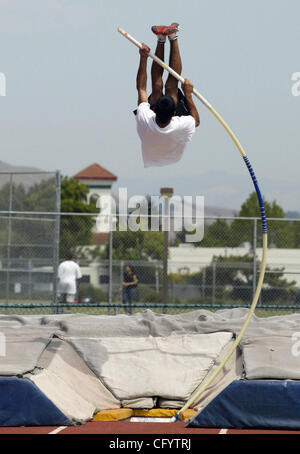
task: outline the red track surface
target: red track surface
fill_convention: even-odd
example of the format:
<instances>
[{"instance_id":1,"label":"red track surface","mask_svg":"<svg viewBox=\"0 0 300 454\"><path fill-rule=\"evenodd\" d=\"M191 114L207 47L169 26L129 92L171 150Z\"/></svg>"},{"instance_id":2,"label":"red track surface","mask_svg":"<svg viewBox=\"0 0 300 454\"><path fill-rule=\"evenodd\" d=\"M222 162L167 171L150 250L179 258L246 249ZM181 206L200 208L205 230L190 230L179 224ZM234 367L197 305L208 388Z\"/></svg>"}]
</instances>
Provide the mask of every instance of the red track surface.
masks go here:
<instances>
[{"instance_id":1,"label":"red track surface","mask_svg":"<svg viewBox=\"0 0 300 454\"><path fill-rule=\"evenodd\" d=\"M172 423L156 423L152 422L146 423L141 422L137 423L133 423L128 421L123 421L121 422L90 422L81 426L73 426L64 428L54 427L0 427L0 435L5 434L49 434L54 431L58 434L111 434L115 435L122 434L162 434L166 435L171 434L182 435L199 434L218 434L222 433L231 434L300 434L300 431L287 431L265 430L236 430L230 429L226 431L219 429L208 429L186 428L184 423L180 422Z\"/></svg>"}]
</instances>

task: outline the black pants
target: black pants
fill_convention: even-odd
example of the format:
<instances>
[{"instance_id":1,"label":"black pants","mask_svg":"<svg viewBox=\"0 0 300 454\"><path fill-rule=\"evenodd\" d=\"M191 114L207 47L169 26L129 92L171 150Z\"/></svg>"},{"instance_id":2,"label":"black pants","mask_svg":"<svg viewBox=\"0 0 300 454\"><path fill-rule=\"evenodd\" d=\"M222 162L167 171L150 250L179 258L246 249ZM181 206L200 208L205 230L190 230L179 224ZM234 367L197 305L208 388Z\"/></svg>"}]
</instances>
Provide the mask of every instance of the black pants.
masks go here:
<instances>
[{"instance_id":1,"label":"black pants","mask_svg":"<svg viewBox=\"0 0 300 454\"><path fill-rule=\"evenodd\" d=\"M182 91L178 88L178 104L177 104L175 112L176 112L176 116L186 116L190 115L190 113L187 104L186 99ZM153 104L149 106L153 110L154 110L154 106ZM137 114L137 110L132 111L135 115ZM151 94L148 99L148 102L151 96Z\"/></svg>"},{"instance_id":2,"label":"black pants","mask_svg":"<svg viewBox=\"0 0 300 454\"><path fill-rule=\"evenodd\" d=\"M122 290L122 302L124 306L124 312L127 308L128 315L131 315L132 311L132 307L133 297L136 290L136 287L127 286L129 287L124 287ZM128 306L126 305L127 301L128 299Z\"/></svg>"}]
</instances>

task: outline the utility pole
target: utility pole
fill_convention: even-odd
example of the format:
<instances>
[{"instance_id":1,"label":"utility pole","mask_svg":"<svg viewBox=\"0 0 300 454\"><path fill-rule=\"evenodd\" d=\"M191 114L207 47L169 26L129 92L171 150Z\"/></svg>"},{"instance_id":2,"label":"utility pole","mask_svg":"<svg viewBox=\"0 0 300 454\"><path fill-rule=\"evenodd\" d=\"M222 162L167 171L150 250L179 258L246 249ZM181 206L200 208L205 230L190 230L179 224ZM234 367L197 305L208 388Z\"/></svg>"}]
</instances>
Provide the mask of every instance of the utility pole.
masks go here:
<instances>
[{"instance_id":1,"label":"utility pole","mask_svg":"<svg viewBox=\"0 0 300 454\"><path fill-rule=\"evenodd\" d=\"M169 200L173 194L173 188L160 188L160 194L164 199L163 221L162 223L164 234L164 241L163 264L163 292L162 303L166 306L168 302L168 249L169 237L170 223Z\"/></svg>"}]
</instances>

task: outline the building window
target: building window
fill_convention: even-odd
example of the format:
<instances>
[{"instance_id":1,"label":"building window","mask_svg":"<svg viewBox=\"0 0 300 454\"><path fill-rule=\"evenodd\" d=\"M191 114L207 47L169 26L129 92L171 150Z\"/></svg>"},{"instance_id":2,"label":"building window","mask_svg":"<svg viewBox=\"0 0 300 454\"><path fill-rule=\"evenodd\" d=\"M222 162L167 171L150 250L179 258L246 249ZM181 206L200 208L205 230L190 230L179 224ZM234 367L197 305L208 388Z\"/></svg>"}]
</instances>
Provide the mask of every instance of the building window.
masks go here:
<instances>
[{"instance_id":1,"label":"building window","mask_svg":"<svg viewBox=\"0 0 300 454\"><path fill-rule=\"evenodd\" d=\"M108 284L109 282L109 276L107 275L100 275L99 278L99 283L102 284Z\"/></svg>"},{"instance_id":2,"label":"building window","mask_svg":"<svg viewBox=\"0 0 300 454\"><path fill-rule=\"evenodd\" d=\"M81 279L81 283L86 284L90 284L90 275L83 275Z\"/></svg>"}]
</instances>

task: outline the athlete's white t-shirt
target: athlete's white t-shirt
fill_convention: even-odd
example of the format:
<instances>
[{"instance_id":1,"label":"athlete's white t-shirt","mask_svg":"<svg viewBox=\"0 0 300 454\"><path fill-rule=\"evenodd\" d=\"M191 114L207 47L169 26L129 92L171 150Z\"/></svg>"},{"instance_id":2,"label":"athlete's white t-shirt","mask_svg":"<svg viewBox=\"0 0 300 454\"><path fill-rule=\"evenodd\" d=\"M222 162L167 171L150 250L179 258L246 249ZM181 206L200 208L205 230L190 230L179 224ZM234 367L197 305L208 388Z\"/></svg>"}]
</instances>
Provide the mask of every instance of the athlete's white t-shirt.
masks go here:
<instances>
[{"instance_id":1,"label":"athlete's white t-shirt","mask_svg":"<svg viewBox=\"0 0 300 454\"><path fill-rule=\"evenodd\" d=\"M82 274L80 268L78 264L71 260L66 260L59 265L58 270L58 279L59 277L58 291L61 293L76 294L76 280L81 278Z\"/></svg>"},{"instance_id":2,"label":"athlete's white t-shirt","mask_svg":"<svg viewBox=\"0 0 300 454\"><path fill-rule=\"evenodd\" d=\"M150 109L150 103L143 102L138 105L136 118L137 124L137 129L142 145L142 151L144 163L144 167L169 165L179 161L187 144L191 139L195 131L195 120L191 115L185 116L176 116L172 117L171 122L164 128L159 127L155 121L156 113Z\"/></svg>"}]
</instances>

